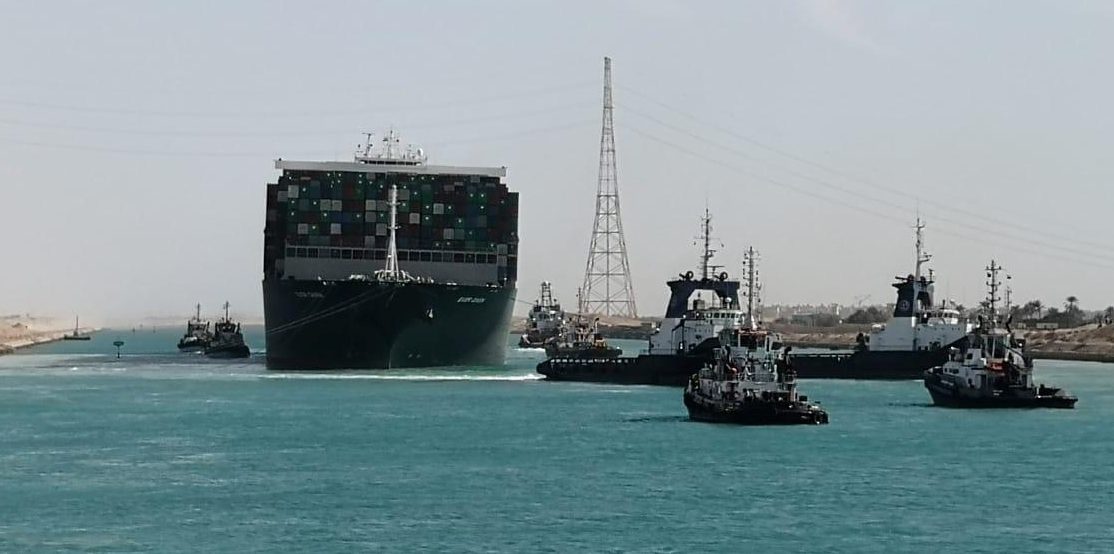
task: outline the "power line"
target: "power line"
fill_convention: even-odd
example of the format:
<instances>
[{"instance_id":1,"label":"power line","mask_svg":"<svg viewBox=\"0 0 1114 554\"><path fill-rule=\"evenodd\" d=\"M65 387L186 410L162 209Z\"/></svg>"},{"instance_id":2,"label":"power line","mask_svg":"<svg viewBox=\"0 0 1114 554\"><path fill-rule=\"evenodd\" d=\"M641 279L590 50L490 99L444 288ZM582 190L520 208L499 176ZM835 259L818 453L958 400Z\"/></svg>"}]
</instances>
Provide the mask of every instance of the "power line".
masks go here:
<instances>
[{"instance_id":1,"label":"power line","mask_svg":"<svg viewBox=\"0 0 1114 554\"><path fill-rule=\"evenodd\" d=\"M158 150L108 147L23 140L0 137L0 142L20 145L80 151L187 158L191 157L262 158L273 159L277 151L234 152L167 150ZM595 121L585 120L563 125L531 129L500 135L481 135L432 143L427 146L441 146L495 141L547 133L590 125L594 125ZM332 152L300 152L298 156L327 157L336 153Z\"/></svg>"},{"instance_id":2,"label":"power line","mask_svg":"<svg viewBox=\"0 0 1114 554\"><path fill-rule=\"evenodd\" d=\"M768 165L805 180L811 181L825 187L894 209L905 210L905 206L889 201L864 195L858 191L800 172L788 167L758 158L748 153L705 138L686 129L676 126L650 115L624 106L624 111L650 120L662 126L686 135L696 140L746 158L756 163ZM935 219L975 231L1028 242L1034 244L1066 251L1085 256L1094 256L1114 262L1114 255L1104 248L1098 251L1081 250L1074 247L1051 243L1044 240L1021 236L972 224L964 221L937 215L933 215ZM984 220L980 215L977 220Z\"/></svg>"},{"instance_id":3,"label":"power line","mask_svg":"<svg viewBox=\"0 0 1114 554\"><path fill-rule=\"evenodd\" d=\"M881 218L897 222L904 225L908 222L900 218L837 199L824 196L798 186L761 175L722 161L661 138L626 124L618 124L620 127L675 150L723 167L739 174L756 179L764 184L787 189L805 196L836 204ZM1049 258L1106 269L1114 269L1114 264L1097 263L1093 260L1086 260L1035 250L1013 243L1005 243L995 240L992 236L974 237L942 228L933 231L943 234L967 240L998 245L1013 250Z\"/></svg>"},{"instance_id":4,"label":"power line","mask_svg":"<svg viewBox=\"0 0 1114 554\"><path fill-rule=\"evenodd\" d=\"M729 136L749 143L771 152L827 172L863 186L913 199L939 208L972 216L998 224L1016 228L1027 232L1074 242L1106 250L1110 245L1057 234L1046 229L1034 228L1010 221L998 219L986 214L964 209L960 206L941 203L865 180L849 173L809 159L796 155L773 146L765 142L739 133L733 130L705 120L623 85L617 85L631 94Z\"/></svg>"},{"instance_id":5,"label":"power line","mask_svg":"<svg viewBox=\"0 0 1114 554\"><path fill-rule=\"evenodd\" d=\"M228 132L202 131L190 131L102 127L96 126L60 125L15 119L0 118L0 124L67 131L113 134L212 138L219 137L273 137L354 135L358 129L351 128L343 130L282 132L283 131L232 131ZM488 116L430 122L407 125L407 129L420 129L508 120L545 114L555 113L595 105L591 102L580 102L563 104L547 108Z\"/></svg>"},{"instance_id":6,"label":"power line","mask_svg":"<svg viewBox=\"0 0 1114 554\"><path fill-rule=\"evenodd\" d=\"M550 87L527 90L484 97L480 97L433 104L390 106L370 108L354 108L339 110L305 111L232 111L228 112L210 111L187 111L153 110L80 106L8 99L0 99L0 104L13 105L38 109L90 113L102 113L159 117L314 117L406 111L417 111L433 109L448 108L496 102L528 96L537 96L576 89L592 83L591 81L580 81Z\"/></svg>"}]
</instances>

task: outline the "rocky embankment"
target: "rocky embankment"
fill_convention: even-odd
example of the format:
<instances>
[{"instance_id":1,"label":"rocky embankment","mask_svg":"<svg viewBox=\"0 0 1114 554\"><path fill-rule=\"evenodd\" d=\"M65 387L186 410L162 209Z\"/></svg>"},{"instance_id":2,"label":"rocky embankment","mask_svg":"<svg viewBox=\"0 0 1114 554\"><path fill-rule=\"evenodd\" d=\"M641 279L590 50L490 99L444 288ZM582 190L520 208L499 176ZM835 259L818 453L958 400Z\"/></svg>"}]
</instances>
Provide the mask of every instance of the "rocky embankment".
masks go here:
<instances>
[{"instance_id":1,"label":"rocky embankment","mask_svg":"<svg viewBox=\"0 0 1114 554\"><path fill-rule=\"evenodd\" d=\"M18 323L0 328L0 355L12 354L15 350L32 346L61 340L64 335L72 331L72 329L65 330L53 329L40 329ZM81 328L80 333L90 333L95 330L91 328Z\"/></svg>"},{"instance_id":2,"label":"rocky embankment","mask_svg":"<svg viewBox=\"0 0 1114 554\"><path fill-rule=\"evenodd\" d=\"M1048 359L1090 361L1114 363L1114 326L1106 326L1100 327L1094 324L1090 324L1081 327L1044 331L1030 331L1021 333L1027 342L1025 351L1035 359Z\"/></svg>"}]
</instances>

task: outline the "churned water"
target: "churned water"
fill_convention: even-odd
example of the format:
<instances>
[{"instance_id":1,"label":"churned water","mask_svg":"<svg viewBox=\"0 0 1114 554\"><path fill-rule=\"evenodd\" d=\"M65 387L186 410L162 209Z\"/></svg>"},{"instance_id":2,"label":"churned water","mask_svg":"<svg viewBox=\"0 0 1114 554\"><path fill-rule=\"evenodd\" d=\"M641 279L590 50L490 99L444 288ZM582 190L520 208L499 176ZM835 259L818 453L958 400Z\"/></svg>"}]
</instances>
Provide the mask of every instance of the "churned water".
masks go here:
<instances>
[{"instance_id":1,"label":"churned water","mask_svg":"<svg viewBox=\"0 0 1114 554\"><path fill-rule=\"evenodd\" d=\"M57 343L0 359L0 552L777 552L844 553L945 552L1114 552L1114 365L1039 361L1039 380L1068 387L1081 398L1076 411L960 411L931 408L927 394L918 382L804 381L802 390L828 407L832 424L818 427L747 428L687 422L679 389L543 382L532 372L541 352L510 349L507 367L316 374L267 373L258 354L249 361L214 361L173 351L177 332L102 332L90 343ZM111 353L117 336L126 342L119 360ZM262 348L262 336L254 329L248 342Z\"/></svg>"}]
</instances>

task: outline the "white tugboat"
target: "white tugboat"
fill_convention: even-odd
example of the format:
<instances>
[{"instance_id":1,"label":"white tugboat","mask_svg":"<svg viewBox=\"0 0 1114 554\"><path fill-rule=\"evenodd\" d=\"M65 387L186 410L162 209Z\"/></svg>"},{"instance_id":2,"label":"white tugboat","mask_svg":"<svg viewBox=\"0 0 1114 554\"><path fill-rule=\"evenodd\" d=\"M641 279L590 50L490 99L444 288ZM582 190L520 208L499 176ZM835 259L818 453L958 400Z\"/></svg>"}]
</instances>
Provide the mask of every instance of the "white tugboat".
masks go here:
<instances>
[{"instance_id":1,"label":"white tugboat","mask_svg":"<svg viewBox=\"0 0 1114 554\"><path fill-rule=\"evenodd\" d=\"M547 281L541 283L541 289L539 298L532 307L527 317L527 332L520 337L519 348L537 348L542 347L550 340L558 336L565 324L565 313L562 309L560 304L554 300L551 283Z\"/></svg>"},{"instance_id":2,"label":"white tugboat","mask_svg":"<svg viewBox=\"0 0 1114 554\"><path fill-rule=\"evenodd\" d=\"M1000 327L996 306L999 285L998 273L1003 269L993 261L987 269L989 291L987 316L983 317L962 348L951 348L948 362L924 372L924 384L936 406L960 408L1073 408L1078 399L1062 389L1034 384L1032 360L1023 354L1024 341L1014 337L1008 322Z\"/></svg>"},{"instance_id":3,"label":"white tugboat","mask_svg":"<svg viewBox=\"0 0 1114 554\"><path fill-rule=\"evenodd\" d=\"M715 351L715 360L690 378L684 392L684 402L692 420L697 421L751 425L813 424L828 424L828 414L817 404L810 403L807 397L798 394L795 375L788 357L788 349L783 346L779 335L759 327L754 315L758 294L755 251L751 247L747 254L747 307L742 327L725 329L720 332L720 344Z\"/></svg>"},{"instance_id":4,"label":"white tugboat","mask_svg":"<svg viewBox=\"0 0 1114 554\"><path fill-rule=\"evenodd\" d=\"M914 274L896 278L892 286L898 291L892 318L885 325L875 325L871 332L859 335L853 352L794 355L794 364L800 376L806 378L886 379L919 379L925 370L947 361L949 348L959 346L972 330L972 324L962 317L959 311L942 303L934 303L934 276L931 269L926 272L924 265L932 259L924 247L924 225L919 218L914 228L916 235Z\"/></svg>"}]
</instances>

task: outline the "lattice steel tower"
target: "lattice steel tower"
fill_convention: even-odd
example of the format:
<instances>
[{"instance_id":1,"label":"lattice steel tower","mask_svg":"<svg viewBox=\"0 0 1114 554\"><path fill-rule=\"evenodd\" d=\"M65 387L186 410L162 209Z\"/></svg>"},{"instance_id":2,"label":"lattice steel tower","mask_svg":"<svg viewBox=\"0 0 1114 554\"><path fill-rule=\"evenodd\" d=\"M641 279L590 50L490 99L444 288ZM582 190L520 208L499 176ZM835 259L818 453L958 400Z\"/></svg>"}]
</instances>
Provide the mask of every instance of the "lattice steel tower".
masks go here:
<instances>
[{"instance_id":1,"label":"lattice steel tower","mask_svg":"<svg viewBox=\"0 0 1114 554\"><path fill-rule=\"evenodd\" d=\"M637 318L637 314L620 214L619 193L617 179L614 133L611 70L611 59L604 57L604 93L598 183L595 218L583 285L583 298L579 307L580 312Z\"/></svg>"}]
</instances>

